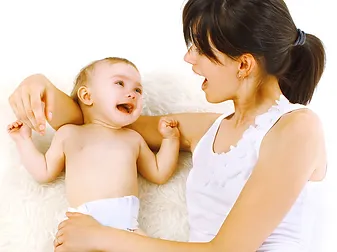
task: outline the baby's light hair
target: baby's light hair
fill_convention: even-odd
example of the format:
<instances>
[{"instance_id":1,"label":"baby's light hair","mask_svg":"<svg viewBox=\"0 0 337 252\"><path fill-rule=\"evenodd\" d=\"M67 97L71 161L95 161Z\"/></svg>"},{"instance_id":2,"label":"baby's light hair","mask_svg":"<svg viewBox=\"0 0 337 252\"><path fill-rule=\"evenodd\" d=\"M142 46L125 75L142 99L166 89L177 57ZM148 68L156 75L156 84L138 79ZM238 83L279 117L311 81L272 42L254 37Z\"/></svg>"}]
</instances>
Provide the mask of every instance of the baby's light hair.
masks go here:
<instances>
[{"instance_id":1,"label":"baby's light hair","mask_svg":"<svg viewBox=\"0 0 337 252\"><path fill-rule=\"evenodd\" d=\"M90 76L95 67L95 65L101 62L106 62L111 64L122 63L128 64L132 66L138 71L138 70L135 64L128 60L124 58L116 57L108 57L106 58L94 61L89 64L81 69L75 80L73 89L70 95L70 96L75 102L79 103L78 97L77 93L79 88L88 84Z\"/></svg>"}]
</instances>

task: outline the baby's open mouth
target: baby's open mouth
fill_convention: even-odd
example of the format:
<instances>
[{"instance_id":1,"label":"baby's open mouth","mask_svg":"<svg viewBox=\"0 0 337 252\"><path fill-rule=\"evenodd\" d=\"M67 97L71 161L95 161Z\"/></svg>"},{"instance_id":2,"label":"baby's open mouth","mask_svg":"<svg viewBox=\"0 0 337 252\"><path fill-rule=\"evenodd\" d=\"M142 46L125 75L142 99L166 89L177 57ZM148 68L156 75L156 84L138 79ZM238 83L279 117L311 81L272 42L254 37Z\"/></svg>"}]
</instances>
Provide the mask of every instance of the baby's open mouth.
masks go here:
<instances>
[{"instance_id":1,"label":"baby's open mouth","mask_svg":"<svg viewBox=\"0 0 337 252\"><path fill-rule=\"evenodd\" d=\"M134 109L134 105L130 103L126 103L122 104L119 104L116 106L119 111L123 113L130 114L132 113Z\"/></svg>"}]
</instances>

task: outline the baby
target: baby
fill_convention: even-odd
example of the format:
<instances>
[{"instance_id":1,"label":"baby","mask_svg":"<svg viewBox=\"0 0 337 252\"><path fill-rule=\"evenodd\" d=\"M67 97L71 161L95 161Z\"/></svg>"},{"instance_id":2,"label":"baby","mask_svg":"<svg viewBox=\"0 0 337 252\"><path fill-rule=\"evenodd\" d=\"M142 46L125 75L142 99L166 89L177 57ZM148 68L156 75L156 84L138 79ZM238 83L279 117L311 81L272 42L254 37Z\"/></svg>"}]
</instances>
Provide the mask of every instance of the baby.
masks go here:
<instances>
[{"instance_id":1,"label":"baby","mask_svg":"<svg viewBox=\"0 0 337 252\"><path fill-rule=\"evenodd\" d=\"M132 124L139 118L142 108L142 88L140 75L135 65L131 62L122 58L107 58L94 62L82 69L76 80L72 96L75 101L80 105L83 115L84 125L64 125L56 131L50 146L45 155L39 152L34 145L31 138L31 129L18 120L8 126L8 132L15 142L22 159L23 164L36 181L43 183L54 181L65 168L66 196L70 206L69 211L75 211L90 215L103 225L141 233L138 226L139 201L138 196L137 171L152 182L160 184L166 181L176 169L179 151L179 132L177 126L177 122L169 118L161 118L158 128L163 138L160 150L156 155L151 151L141 135L125 126Z\"/></svg>"}]
</instances>

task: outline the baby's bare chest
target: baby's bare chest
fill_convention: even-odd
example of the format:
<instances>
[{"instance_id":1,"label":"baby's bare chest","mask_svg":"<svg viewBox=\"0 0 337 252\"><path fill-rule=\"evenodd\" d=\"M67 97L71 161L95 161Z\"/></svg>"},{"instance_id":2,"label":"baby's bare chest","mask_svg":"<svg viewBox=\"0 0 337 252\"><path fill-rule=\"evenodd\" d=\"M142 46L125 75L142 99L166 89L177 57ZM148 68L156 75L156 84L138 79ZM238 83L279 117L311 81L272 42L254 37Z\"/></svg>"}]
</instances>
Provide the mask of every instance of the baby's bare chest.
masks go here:
<instances>
[{"instance_id":1,"label":"baby's bare chest","mask_svg":"<svg viewBox=\"0 0 337 252\"><path fill-rule=\"evenodd\" d=\"M65 141L64 147L65 155L68 156L75 156L82 155L100 158L100 157L109 158L120 159L127 158L138 158L140 143L138 138L131 134L111 134L104 132L95 132L95 134L88 132L80 132L79 134L75 134Z\"/></svg>"}]
</instances>

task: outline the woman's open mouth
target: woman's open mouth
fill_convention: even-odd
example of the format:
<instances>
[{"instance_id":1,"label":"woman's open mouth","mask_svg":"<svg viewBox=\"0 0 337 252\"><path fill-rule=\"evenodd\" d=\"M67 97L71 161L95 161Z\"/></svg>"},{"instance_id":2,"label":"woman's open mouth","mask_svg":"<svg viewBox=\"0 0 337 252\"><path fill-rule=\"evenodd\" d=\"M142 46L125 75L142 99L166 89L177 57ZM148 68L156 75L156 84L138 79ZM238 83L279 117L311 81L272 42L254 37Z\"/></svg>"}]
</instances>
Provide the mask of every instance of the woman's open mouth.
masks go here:
<instances>
[{"instance_id":1,"label":"woman's open mouth","mask_svg":"<svg viewBox=\"0 0 337 252\"><path fill-rule=\"evenodd\" d=\"M207 87L208 82L207 78L205 78L202 84L202 90L205 90Z\"/></svg>"}]
</instances>

